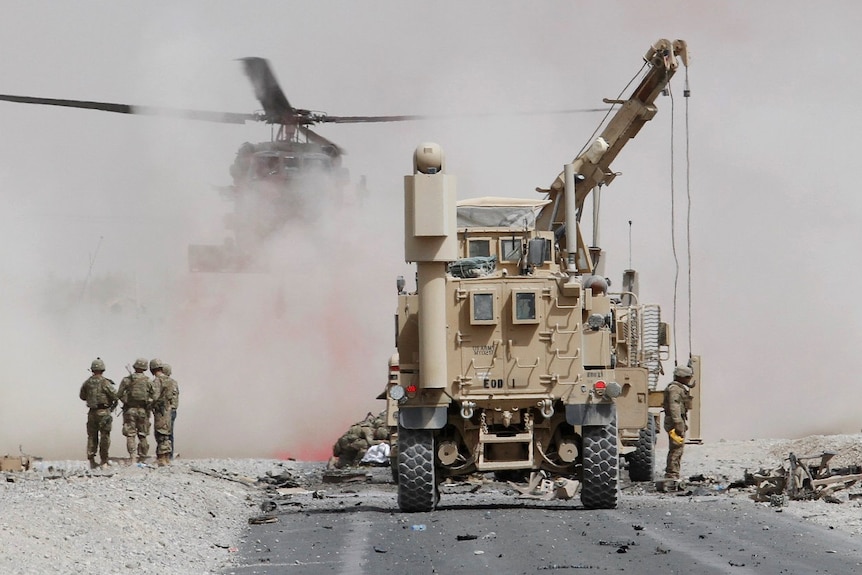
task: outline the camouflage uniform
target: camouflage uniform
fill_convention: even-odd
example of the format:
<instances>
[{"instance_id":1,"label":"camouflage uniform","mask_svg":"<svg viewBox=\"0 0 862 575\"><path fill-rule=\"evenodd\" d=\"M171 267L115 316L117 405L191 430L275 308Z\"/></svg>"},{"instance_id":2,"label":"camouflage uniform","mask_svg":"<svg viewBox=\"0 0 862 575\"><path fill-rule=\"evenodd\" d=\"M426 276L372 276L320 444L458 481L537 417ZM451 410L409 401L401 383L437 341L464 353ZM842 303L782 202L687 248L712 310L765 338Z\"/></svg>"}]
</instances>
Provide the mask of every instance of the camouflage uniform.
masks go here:
<instances>
[{"instance_id":1,"label":"camouflage uniform","mask_svg":"<svg viewBox=\"0 0 862 575\"><path fill-rule=\"evenodd\" d=\"M171 410L171 423L170 442L171 448L169 458L173 460L175 446L174 435L175 423L179 402L179 390L178 383L172 379L174 385L175 391L171 405L170 412ZM166 363L162 364L164 374L170 377L172 374L172 369L170 365Z\"/></svg>"},{"instance_id":2,"label":"camouflage uniform","mask_svg":"<svg viewBox=\"0 0 862 575\"><path fill-rule=\"evenodd\" d=\"M113 419L111 412L117 406L118 398L113 382L102 375L105 367L103 362L98 358L92 362L91 368L93 375L81 385L79 395L80 399L86 402L89 409L87 423L87 455L91 468L97 467L95 460L96 453L100 455L100 464L105 466L108 462L110 443L110 435Z\"/></svg>"},{"instance_id":3,"label":"camouflage uniform","mask_svg":"<svg viewBox=\"0 0 862 575\"><path fill-rule=\"evenodd\" d=\"M159 395L154 403L153 411L154 415L154 428L157 445L156 453L159 465L163 466L168 464L172 450L172 443L171 439L172 431L172 408L178 395L178 388L176 382L162 371L158 369L155 376L156 383L155 387L159 387Z\"/></svg>"},{"instance_id":4,"label":"camouflage uniform","mask_svg":"<svg viewBox=\"0 0 862 575\"><path fill-rule=\"evenodd\" d=\"M143 372L147 367L147 361L139 358L134 364L135 372L122 380L117 394L123 405L123 434L127 439L127 447L132 463L147 456L149 448L148 438L150 427L150 415L153 403L156 397L153 383Z\"/></svg>"},{"instance_id":5,"label":"camouflage uniform","mask_svg":"<svg viewBox=\"0 0 862 575\"><path fill-rule=\"evenodd\" d=\"M374 416L369 413L365 420L352 425L345 434L340 437L333 447L333 456L330 460L329 466L339 468L358 465L370 446L380 443L375 437Z\"/></svg>"},{"instance_id":6,"label":"camouflage uniform","mask_svg":"<svg viewBox=\"0 0 862 575\"><path fill-rule=\"evenodd\" d=\"M690 388L694 385L691 379L693 370L684 366L679 366L674 369L674 379L667 387L664 392L663 408L665 413L664 428L669 435L669 447L666 466L665 477L669 479L679 479L680 475L681 460L684 449L684 437L688 428L687 421L688 412L691 408L691 401ZM670 435L672 431L681 439L677 441Z\"/></svg>"}]
</instances>

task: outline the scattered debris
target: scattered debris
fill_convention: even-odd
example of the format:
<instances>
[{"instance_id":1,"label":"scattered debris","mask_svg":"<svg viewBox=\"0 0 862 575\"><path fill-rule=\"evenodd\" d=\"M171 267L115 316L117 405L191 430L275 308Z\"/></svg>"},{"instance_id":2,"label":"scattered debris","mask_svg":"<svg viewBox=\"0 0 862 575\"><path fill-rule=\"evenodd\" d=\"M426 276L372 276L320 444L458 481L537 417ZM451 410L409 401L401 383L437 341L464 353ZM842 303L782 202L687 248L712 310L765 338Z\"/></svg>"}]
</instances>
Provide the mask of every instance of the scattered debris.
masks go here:
<instances>
[{"instance_id":1,"label":"scattered debris","mask_svg":"<svg viewBox=\"0 0 862 575\"><path fill-rule=\"evenodd\" d=\"M257 481L251 478L225 472L223 473L212 470L207 470L195 467L190 467L190 470L194 472L203 474L212 477L242 484L251 487L256 485ZM142 467L146 464L138 464Z\"/></svg>"},{"instance_id":2,"label":"scattered debris","mask_svg":"<svg viewBox=\"0 0 862 575\"><path fill-rule=\"evenodd\" d=\"M373 478L372 474L362 470L351 470L329 469L323 473L322 480L325 483L337 483L360 482L370 482Z\"/></svg>"},{"instance_id":3,"label":"scattered debris","mask_svg":"<svg viewBox=\"0 0 862 575\"><path fill-rule=\"evenodd\" d=\"M520 498L544 500L551 500L555 499L568 500L572 499L579 493L581 485L579 481L563 477L552 479L543 471L533 473L526 487L510 481L506 483L518 493Z\"/></svg>"},{"instance_id":4,"label":"scattered debris","mask_svg":"<svg viewBox=\"0 0 862 575\"><path fill-rule=\"evenodd\" d=\"M280 496L305 495L313 493L313 492L307 489L300 487L293 487L289 488L279 488L274 491Z\"/></svg>"},{"instance_id":5,"label":"scattered debris","mask_svg":"<svg viewBox=\"0 0 862 575\"><path fill-rule=\"evenodd\" d=\"M573 498L580 490L581 485L579 481L570 479L560 478L554 481L554 489L553 494L556 499L568 500Z\"/></svg>"},{"instance_id":6,"label":"scattered debris","mask_svg":"<svg viewBox=\"0 0 862 575\"><path fill-rule=\"evenodd\" d=\"M457 535L456 538L457 541L463 541L474 540L478 539L478 535L466 534L464 535Z\"/></svg>"},{"instance_id":7,"label":"scattered debris","mask_svg":"<svg viewBox=\"0 0 862 575\"><path fill-rule=\"evenodd\" d=\"M265 476L258 478L258 483L267 487L277 489L288 489L301 487L298 481L289 471L284 471L277 475L273 475L272 472L268 472Z\"/></svg>"},{"instance_id":8,"label":"scattered debris","mask_svg":"<svg viewBox=\"0 0 862 575\"><path fill-rule=\"evenodd\" d=\"M862 478L862 470L858 465L834 470L830 469L829 462L837 453L829 451L825 451L819 454L804 456L797 456L791 452L786 459L787 464L771 470L762 470L752 475L756 489L752 497L757 502L767 502L774 507L782 507L788 498L792 500L808 500L821 499L835 504L842 501L834 496L834 492L850 487ZM817 463L804 463L813 460Z\"/></svg>"},{"instance_id":9,"label":"scattered debris","mask_svg":"<svg viewBox=\"0 0 862 575\"><path fill-rule=\"evenodd\" d=\"M639 545L633 541L615 541L599 540L597 545L604 546L611 546L619 548L626 547L626 548Z\"/></svg>"},{"instance_id":10,"label":"scattered debris","mask_svg":"<svg viewBox=\"0 0 862 575\"><path fill-rule=\"evenodd\" d=\"M26 471L31 468L31 457L26 455L14 456L4 455L6 456L0 457L0 472L13 472Z\"/></svg>"},{"instance_id":11,"label":"scattered debris","mask_svg":"<svg viewBox=\"0 0 862 575\"><path fill-rule=\"evenodd\" d=\"M278 522L278 517L271 515L260 515L262 516L250 517L247 522L252 525L268 524Z\"/></svg>"},{"instance_id":12,"label":"scattered debris","mask_svg":"<svg viewBox=\"0 0 862 575\"><path fill-rule=\"evenodd\" d=\"M388 550L382 548L377 546L374 546L373 549L375 553L385 554Z\"/></svg>"}]
</instances>

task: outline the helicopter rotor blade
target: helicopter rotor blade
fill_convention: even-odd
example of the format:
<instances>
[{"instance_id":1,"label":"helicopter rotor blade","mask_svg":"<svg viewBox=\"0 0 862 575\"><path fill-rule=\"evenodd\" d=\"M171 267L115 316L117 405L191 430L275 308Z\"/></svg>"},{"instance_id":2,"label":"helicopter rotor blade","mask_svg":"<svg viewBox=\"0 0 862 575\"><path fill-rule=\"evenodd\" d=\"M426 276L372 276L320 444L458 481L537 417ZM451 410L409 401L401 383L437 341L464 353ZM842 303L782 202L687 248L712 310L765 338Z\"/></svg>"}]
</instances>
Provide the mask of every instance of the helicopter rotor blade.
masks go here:
<instances>
[{"instance_id":1,"label":"helicopter rotor blade","mask_svg":"<svg viewBox=\"0 0 862 575\"><path fill-rule=\"evenodd\" d=\"M153 107L92 101L46 98L9 95L0 95L0 101L19 103L56 106L95 110L134 115L148 115L188 119L220 123L241 124L250 121L256 121L260 119L257 115L226 112L220 112Z\"/></svg>"},{"instance_id":2,"label":"helicopter rotor blade","mask_svg":"<svg viewBox=\"0 0 862 575\"><path fill-rule=\"evenodd\" d=\"M290 104L271 69L268 60L258 57L246 57L240 59L243 64L245 73L253 85L256 97L264 109L267 121L274 123L293 123L289 121L297 116L297 112Z\"/></svg>"},{"instance_id":3,"label":"helicopter rotor blade","mask_svg":"<svg viewBox=\"0 0 862 575\"><path fill-rule=\"evenodd\" d=\"M417 121L437 119L463 119L467 118L527 116L554 115L585 113L607 112L609 108L587 108L583 109L576 109L545 111L499 113L463 113L420 115L397 115L375 116L334 116L320 114L316 121L320 123L367 123Z\"/></svg>"}]
</instances>

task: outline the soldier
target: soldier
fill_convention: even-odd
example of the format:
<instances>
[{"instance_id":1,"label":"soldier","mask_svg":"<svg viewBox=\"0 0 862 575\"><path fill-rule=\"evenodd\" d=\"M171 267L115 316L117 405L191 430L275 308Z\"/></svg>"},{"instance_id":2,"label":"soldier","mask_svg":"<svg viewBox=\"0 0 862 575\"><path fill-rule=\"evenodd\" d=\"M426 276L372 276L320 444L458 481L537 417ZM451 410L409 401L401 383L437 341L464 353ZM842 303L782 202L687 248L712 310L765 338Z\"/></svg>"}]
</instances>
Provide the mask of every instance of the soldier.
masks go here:
<instances>
[{"instance_id":1,"label":"soldier","mask_svg":"<svg viewBox=\"0 0 862 575\"><path fill-rule=\"evenodd\" d=\"M390 429L387 420L386 410L383 410L374 420L374 439L381 441L390 441Z\"/></svg>"},{"instance_id":2,"label":"soldier","mask_svg":"<svg viewBox=\"0 0 862 575\"><path fill-rule=\"evenodd\" d=\"M171 406L171 424L170 443L171 447L170 456L171 461L174 457L175 442L174 437L175 421L177 414L179 399L179 390L178 383L172 379L175 388L175 392ZM162 365L163 373L170 378L172 374L172 369L170 365L164 362Z\"/></svg>"},{"instance_id":3,"label":"soldier","mask_svg":"<svg viewBox=\"0 0 862 575\"><path fill-rule=\"evenodd\" d=\"M112 411L117 406L118 398L113 381L104 377L105 364L99 357L91 362L91 371L93 375L82 384L79 394L80 399L86 401L89 410L86 428L87 432L87 454L91 469L99 467L96 463L95 458L97 452L99 453L101 466L107 466L110 446L110 434L112 426Z\"/></svg>"},{"instance_id":4,"label":"soldier","mask_svg":"<svg viewBox=\"0 0 862 575\"><path fill-rule=\"evenodd\" d=\"M687 422L688 412L691 408L692 399L689 390L694 387L696 382L692 380L693 372L691 368L684 366L677 366L673 371L674 380L665 388L663 407L665 416L664 421L664 429L668 432L669 444L665 475L666 479L677 481L680 477L680 468L685 440L685 434L688 428Z\"/></svg>"},{"instance_id":5,"label":"soldier","mask_svg":"<svg viewBox=\"0 0 862 575\"><path fill-rule=\"evenodd\" d=\"M178 392L176 382L164 373L163 365L160 360L151 360L150 369L154 376L154 386L157 395L153 404L154 428L157 445L156 452L159 467L169 465L172 447L171 436L172 431L171 410Z\"/></svg>"},{"instance_id":6,"label":"soldier","mask_svg":"<svg viewBox=\"0 0 862 575\"><path fill-rule=\"evenodd\" d=\"M374 417L370 412L365 420L352 425L345 434L340 437L333 447L333 454L327 466L340 469L344 467L356 465L360 462L370 446L378 444L380 440L375 439L372 424Z\"/></svg>"},{"instance_id":7,"label":"soldier","mask_svg":"<svg viewBox=\"0 0 862 575\"><path fill-rule=\"evenodd\" d=\"M149 361L149 370L152 377L152 381L154 390L155 397L158 398L160 394L160 382L156 375L157 370L160 370L162 366L161 360L157 358L154 358Z\"/></svg>"},{"instance_id":8,"label":"soldier","mask_svg":"<svg viewBox=\"0 0 862 575\"><path fill-rule=\"evenodd\" d=\"M131 463L145 459L149 449L148 436L150 428L150 415L153 403L156 398L153 383L144 373L148 366L147 359L139 358L133 364L134 372L122 380L118 392L119 399L123 404L123 434L127 439L127 447Z\"/></svg>"}]
</instances>

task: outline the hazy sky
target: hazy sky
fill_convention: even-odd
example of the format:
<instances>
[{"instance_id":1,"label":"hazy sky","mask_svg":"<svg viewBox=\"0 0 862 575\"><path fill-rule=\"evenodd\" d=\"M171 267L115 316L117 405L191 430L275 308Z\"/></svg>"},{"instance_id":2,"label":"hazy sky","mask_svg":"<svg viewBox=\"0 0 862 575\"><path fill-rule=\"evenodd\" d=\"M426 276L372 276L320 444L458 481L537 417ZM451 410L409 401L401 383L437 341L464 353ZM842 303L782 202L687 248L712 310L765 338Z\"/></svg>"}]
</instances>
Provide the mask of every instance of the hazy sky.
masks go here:
<instances>
[{"instance_id":1,"label":"hazy sky","mask_svg":"<svg viewBox=\"0 0 862 575\"><path fill-rule=\"evenodd\" d=\"M704 437L709 440L859 431L862 388L837 364L856 354L861 316L837 290L855 285L862 275L853 255L860 244L862 205L852 167L862 133L856 101L862 82L850 62L862 49L856 25L862 13L858 2L621 2L367 2L16 2L0 0L0 93L250 113L260 108L236 59L247 56L268 57L292 105L338 114L501 113L596 107L620 91L641 66L643 53L659 38L686 39L691 51L689 119L691 218L692 332L688 334L684 71L674 77L674 99L659 98L659 115L624 149L612 167L623 174L603 193L602 246L608 251L608 274L616 283L629 263L628 220L633 221L631 264L641 272L641 299L662 304L665 320L676 324L676 348L683 361L690 351L703 355ZM345 147L352 179L365 175L373 198L348 213L333 211L324 225L295 224L279 242L274 273L264 276L192 276L186 272L186 244L222 242L224 205L212 187L230 183L229 166L241 142L268 140L269 127L221 125L0 102L0 189L5 201L0 217L0 359L0 453L28 452L49 457L83 457L85 408L76 395L93 357L102 356L116 382L137 355L170 361L182 389L177 448L187 455L324 455L345 424L383 406L373 398L384 386L386 361L393 351L394 277L411 272L403 263L402 188L416 144L433 140L443 146L461 198L488 195L534 197L536 186L548 186L588 139L601 115L490 117L404 124L323 126L317 131ZM680 282L674 322L670 174L674 173ZM125 309L112 315L98 296L105 294ZM125 455L117 420L112 455ZM671 117L675 155L671 171Z\"/></svg>"}]
</instances>

